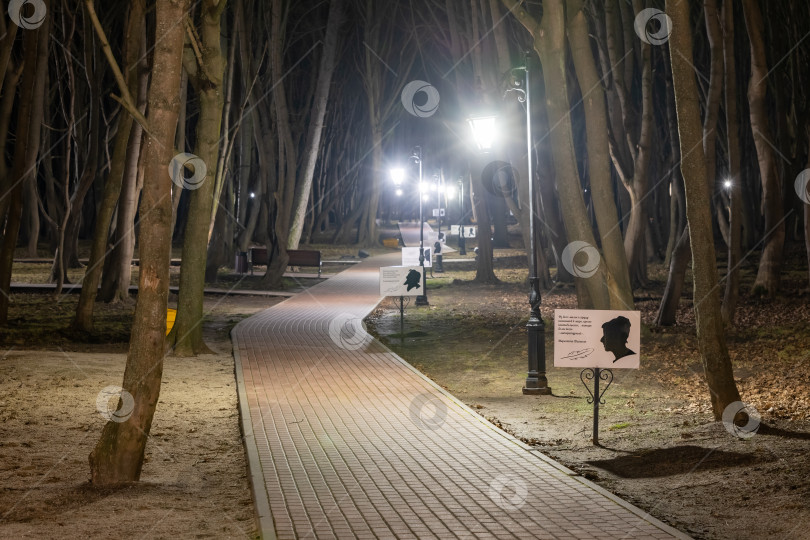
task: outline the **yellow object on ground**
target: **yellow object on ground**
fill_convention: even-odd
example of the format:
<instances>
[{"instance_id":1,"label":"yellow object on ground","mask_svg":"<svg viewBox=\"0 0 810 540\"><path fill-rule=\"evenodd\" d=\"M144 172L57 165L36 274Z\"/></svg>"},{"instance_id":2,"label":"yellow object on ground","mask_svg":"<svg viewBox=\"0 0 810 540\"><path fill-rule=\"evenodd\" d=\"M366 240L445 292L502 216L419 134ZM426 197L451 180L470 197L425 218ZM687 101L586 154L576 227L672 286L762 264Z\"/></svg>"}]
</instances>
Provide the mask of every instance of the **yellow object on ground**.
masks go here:
<instances>
[{"instance_id":1,"label":"yellow object on ground","mask_svg":"<svg viewBox=\"0 0 810 540\"><path fill-rule=\"evenodd\" d=\"M396 248L399 246L399 242L397 238L386 238L382 240L385 247L392 248Z\"/></svg>"},{"instance_id":2,"label":"yellow object on ground","mask_svg":"<svg viewBox=\"0 0 810 540\"><path fill-rule=\"evenodd\" d=\"M176 318L177 310L173 309L167 309L167 324L166 335L169 334L174 324Z\"/></svg>"}]
</instances>

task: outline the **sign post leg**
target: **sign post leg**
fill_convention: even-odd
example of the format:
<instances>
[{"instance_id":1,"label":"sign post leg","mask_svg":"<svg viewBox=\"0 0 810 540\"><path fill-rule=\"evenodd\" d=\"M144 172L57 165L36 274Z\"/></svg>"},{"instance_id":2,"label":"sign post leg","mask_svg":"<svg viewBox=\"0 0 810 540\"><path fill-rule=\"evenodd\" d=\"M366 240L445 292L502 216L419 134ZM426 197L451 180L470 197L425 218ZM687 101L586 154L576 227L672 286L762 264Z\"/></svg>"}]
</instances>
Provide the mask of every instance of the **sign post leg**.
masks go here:
<instances>
[{"instance_id":1,"label":"sign post leg","mask_svg":"<svg viewBox=\"0 0 810 540\"><path fill-rule=\"evenodd\" d=\"M594 368L594 394L597 398L593 400L593 445L599 445L598 438L599 410L600 394L599 390L600 372L600 368Z\"/></svg>"},{"instance_id":2,"label":"sign post leg","mask_svg":"<svg viewBox=\"0 0 810 540\"><path fill-rule=\"evenodd\" d=\"M584 368L580 374L580 378L583 384L590 395L587 399L588 404L593 403L593 445L599 445L598 432L599 405L605 403L603 396L613 381L614 376L611 369L589 368ZM592 393L588 383L592 378L594 382L593 391ZM600 390L600 380L606 382L605 387Z\"/></svg>"},{"instance_id":3,"label":"sign post leg","mask_svg":"<svg viewBox=\"0 0 810 540\"><path fill-rule=\"evenodd\" d=\"M400 296L400 342L401 348L404 344L404 296Z\"/></svg>"}]
</instances>

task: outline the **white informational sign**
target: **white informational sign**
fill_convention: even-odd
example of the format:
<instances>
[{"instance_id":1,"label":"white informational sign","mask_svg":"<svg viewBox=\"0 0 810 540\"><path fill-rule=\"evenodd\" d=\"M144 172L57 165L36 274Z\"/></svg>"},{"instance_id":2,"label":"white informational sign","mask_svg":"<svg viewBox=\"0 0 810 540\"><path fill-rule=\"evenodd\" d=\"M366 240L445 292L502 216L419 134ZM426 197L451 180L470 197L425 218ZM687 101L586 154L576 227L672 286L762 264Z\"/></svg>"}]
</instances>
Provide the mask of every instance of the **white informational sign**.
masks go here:
<instances>
[{"instance_id":1,"label":"white informational sign","mask_svg":"<svg viewBox=\"0 0 810 540\"><path fill-rule=\"evenodd\" d=\"M402 250L402 266L421 266L419 260L419 247L404 247ZM424 250L424 267L432 267L431 258L431 248L425 247Z\"/></svg>"},{"instance_id":2,"label":"white informational sign","mask_svg":"<svg viewBox=\"0 0 810 540\"><path fill-rule=\"evenodd\" d=\"M476 238L477 226L461 226L461 236L465 238Z\"/></svg>"},{"instance_id":3,"label":"white informational sign","mask_svg":"<svg viewBox=\"0 0 810 540\"><path fill-rule=\"evenodd\" d=\"M639 368L640 341L640 311L594 310L579 310L557 309L554 316L554 367L596 368L626 368L635 369Z\"/></svg>"},{"instance_id":4,"label":"white informational sign","mask_svg":"<svg viewBox=\"0 0 810 540\"><path fill-rule=\"evenodd\" d=\"M460 226L458 225L451 225L450 234L450 235L457 236L459 235L459 230Z\"/></svg>"},{"instance_id":5,"label":"white informational sign","mask_svg":"<svg viewBox=\"0 0 810 540\"><path fill-rule=\"evenodd\" d=\"M432 209L432 213L433 217L440 217L438 216L444 217L445 215L445 210L446 209L443 208L439 209Z\"/></svg>"},{"instance_id":6,"label":"white informational sign","mask_svg":"<svg viewBox=\"0 0 810 540\"><path fill-rule=\"evenodd\" d=\"M379 271L380 293L381 296L416 296L424 294L422 288L423 279L422 276L422 268L418 266L413 267L399 266L393 266L389 267L380 267Z\"/></svg>"}]
</instances>

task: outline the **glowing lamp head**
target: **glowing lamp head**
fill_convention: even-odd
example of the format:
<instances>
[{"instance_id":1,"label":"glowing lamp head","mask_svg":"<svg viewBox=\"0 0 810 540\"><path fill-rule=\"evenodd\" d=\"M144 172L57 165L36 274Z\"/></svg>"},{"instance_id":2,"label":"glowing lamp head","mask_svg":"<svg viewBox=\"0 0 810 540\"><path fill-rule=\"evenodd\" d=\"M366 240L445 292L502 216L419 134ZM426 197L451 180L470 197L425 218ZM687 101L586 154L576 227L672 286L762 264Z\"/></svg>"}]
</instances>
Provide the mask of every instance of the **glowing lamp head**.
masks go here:
<instances>
[{"instance_id":1,"label":"glowing lamp head","mask_svg":"<svg viewBox=\"0 0 810 540\"><path fill-rule=\"evenodd\" d=\"M393 183L397 186L401 185L404 181L405 177L405 170L402 168L393 168L390 172Z\"/></svg>"},{"instance_id":2,"label":"glowing lamp head","mask_svg":"<svg viewBox=\"0 0 810 540\"><path fill-rule=\"evenodd\" d=\"M487 152L491 150L494 144L496 133L496 116L476 116L468 119L472 132L473 137L476 144L480 151Z\"/></svg>"}]
</instances>

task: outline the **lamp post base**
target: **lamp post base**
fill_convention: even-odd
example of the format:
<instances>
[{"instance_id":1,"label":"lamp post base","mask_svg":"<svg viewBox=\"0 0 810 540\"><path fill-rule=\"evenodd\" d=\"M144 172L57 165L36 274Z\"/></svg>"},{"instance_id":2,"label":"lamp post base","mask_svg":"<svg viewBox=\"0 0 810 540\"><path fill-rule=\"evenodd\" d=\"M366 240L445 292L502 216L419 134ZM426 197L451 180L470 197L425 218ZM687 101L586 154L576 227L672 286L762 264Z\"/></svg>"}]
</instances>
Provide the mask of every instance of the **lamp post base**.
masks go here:
<instances>
[{"instance_id":1,"label":"lamp post base","mask_svg":"<svg viewBox=\"0 0 810 540\"><path fill-rule=\"evenodd\" d=\"M421 295L416 297L415 305L418 306L429 306L429 303L427 297L423 295Z\"/></svg>"},{"instance_id":2,"label":"lamp post base","mask_svg":"<svg viewBox=\"0 0 810 540\"><path fill-rule=\"evenodd\" d=\"M522 389L522 393L525 395L551 395L553 390L549 387L531 387L527 386Z\"/></svg>"}]
</instances>

